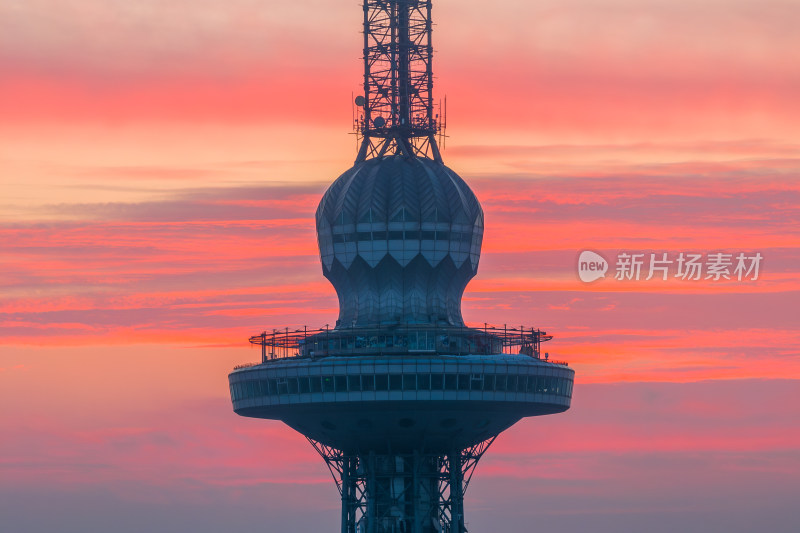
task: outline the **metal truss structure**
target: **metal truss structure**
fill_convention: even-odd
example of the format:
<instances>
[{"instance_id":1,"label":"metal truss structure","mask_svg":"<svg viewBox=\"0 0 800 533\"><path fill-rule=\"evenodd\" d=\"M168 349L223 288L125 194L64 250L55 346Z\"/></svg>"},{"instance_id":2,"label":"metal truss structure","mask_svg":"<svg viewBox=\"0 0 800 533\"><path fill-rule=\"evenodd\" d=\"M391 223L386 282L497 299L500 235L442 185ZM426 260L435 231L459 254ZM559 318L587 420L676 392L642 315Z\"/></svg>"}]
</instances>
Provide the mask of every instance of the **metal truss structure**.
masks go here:
<instances>
[{"instance_id":1,"label":"metal truss structure","mask_svg":"<svg viewBox=\"0 0 800 533\"><path fill-rule=\"evenodd\" d=\"M495 439L494 436L473 446L446 454L433 453L416 450L411 453L390 454L366 453L347 453L306 437L327 464L340 492L342 504L341 519L341 533L467 533L464 518L463 498L477 463Z\"/></svg>"},{"instance_id":2,"label":"metal truss structure","mask_svg":"<svg viewBox=\"0 0 800 533\"><path fill-rule=\"evenodd\" d=\"M363 0L364 23L364 94L356 98L356 105L363 108L354 126L361 142L356 162L383 156L397 154L426 157L441 162L436 136L444 128L444 120L434 115L432 62L433 52L431 37L431 0Z\"/></svg>"}]
</instances>

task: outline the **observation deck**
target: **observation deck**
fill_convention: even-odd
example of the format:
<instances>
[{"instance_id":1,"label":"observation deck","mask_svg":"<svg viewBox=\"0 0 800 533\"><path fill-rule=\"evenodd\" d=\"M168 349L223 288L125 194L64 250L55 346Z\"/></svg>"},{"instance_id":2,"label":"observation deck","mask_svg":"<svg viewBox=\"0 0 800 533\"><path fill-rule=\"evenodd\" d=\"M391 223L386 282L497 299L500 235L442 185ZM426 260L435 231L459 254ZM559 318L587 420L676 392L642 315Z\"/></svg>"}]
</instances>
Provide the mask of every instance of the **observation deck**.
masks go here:
<instances>
[{"instance_id":1,"label":"observation deck","mask_svg":"<svg viewBox=\"0 0 800 533\"><path fill-rule=\"evenodd\" d=\"M566 363L540 358L540 344L552 337L534 328L489 328L413 326L391 328L359 328L277 331L254 336L249 341L262 347L262 362L237 367L229 377L235 413L256 418L279 419L313 440L341 450L403 451L421 447L435 452L468 447L500 433L523 417L557 413L569 409L575 372Z\"/></svg>"}]
</instances>

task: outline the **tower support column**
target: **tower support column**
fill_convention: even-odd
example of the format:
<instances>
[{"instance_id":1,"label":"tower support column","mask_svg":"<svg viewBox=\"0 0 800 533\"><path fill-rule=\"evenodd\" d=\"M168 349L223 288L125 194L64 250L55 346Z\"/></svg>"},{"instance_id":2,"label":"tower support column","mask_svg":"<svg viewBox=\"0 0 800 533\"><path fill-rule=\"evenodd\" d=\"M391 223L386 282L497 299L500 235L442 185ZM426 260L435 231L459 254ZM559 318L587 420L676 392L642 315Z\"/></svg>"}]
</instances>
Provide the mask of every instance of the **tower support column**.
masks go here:
<instances>
[{"instance_id":1,"label":"tower support column","mask_svg":"<svg viewBox=\"0 0 800 533\"><path fill-rule=\"evenodd\" d=\"M408 453L394 454L372 452L360 453L347 453L309 439L328 465L340 491L342 504L341 517L341 533L466 533L463 498L472 473L479 459L494 439L493 438L466 449L455 449L446 454L433 453L418 449Z\"/></svg>"},{"instance_id":2,"label":"tower support column","mask_svg":"<svg viewBox=\"0 0 800 533\"><path fill-rule=\"evenodd\" d=\"M356 458L352 457L343 457L342 462L341 485L341 499L342 503L341 516L341 529L342 533L356 533L355 528L355 522L356 512L358 508L358 488L357 484L358 480L357 469L358 464Z\"/></svg>"},{"instance_id":3,"label":"tower support column","mask_svg":"<svg viewBox=\"0 0 800 533\"><path fill-rule=\"evenodd\" d=\"M451 520L451 533L465 533L463 498L463 475L461 458L462 450L454 450L448 456L450 480Z\"/></svg>"}]
</instances>

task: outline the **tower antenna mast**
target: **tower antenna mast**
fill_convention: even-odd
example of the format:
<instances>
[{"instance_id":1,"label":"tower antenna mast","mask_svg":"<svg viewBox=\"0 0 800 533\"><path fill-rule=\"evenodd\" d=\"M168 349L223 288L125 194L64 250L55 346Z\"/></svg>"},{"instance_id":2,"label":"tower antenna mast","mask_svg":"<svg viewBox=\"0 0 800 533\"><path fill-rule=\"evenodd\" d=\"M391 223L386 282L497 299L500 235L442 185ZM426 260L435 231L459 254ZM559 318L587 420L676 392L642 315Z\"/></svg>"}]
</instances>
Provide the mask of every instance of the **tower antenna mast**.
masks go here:
<instances>
[{"instance_id":1,"label":"tower antenna mast","mask_svg":"<svg viewBox=\"0 0 800 533\"><path fill-rule=\"evenodd\" d=\"M441 155L435 138L441 127L438 116L434 114L432 61L433 57L431 12L432 0L363 0L363 31L364 39L363 58L364 74L363 93L354 100L361 109L355 127L361 141L356 162L387 155L401 154L410 157L426 157L441 163Z\"/></svg>"}]
</instances>

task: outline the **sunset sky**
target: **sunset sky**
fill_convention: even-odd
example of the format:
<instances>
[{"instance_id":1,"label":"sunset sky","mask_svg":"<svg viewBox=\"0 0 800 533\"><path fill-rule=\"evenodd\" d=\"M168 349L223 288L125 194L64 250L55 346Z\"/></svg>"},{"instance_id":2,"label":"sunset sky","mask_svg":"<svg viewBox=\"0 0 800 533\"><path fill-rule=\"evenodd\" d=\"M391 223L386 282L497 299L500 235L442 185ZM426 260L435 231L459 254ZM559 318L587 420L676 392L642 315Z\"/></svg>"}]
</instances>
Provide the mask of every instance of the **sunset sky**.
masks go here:
<instances>
[{"instance_id":1,"label":"sunset sky","mask_svg":"<svg viewBox=\"0 0 800 533\"><path fill-rule=\"evenodd\" d=\"M235 364L259 359L246 337L272 327L333 324L337 315L336 293L320 272L313 214L324 189L356 158L351 102L361 83L362 12L358 1L172 0L0 0L0 524L12 532L337 531L339 500L327 468L303 438L279 423L236 417L231 408L226 376ZM504 0L434 0L436 97L447 96L448 126L444 161L470 184L484 207L486 227L479 273L464 293L463 312L468 324L535 325L556 336L545 349L577 370L572 408L566 414L522 421L500 437L483 460L465 498L469 531L797 533L800 465L800 0ZM764 258L757 280L612 280L584 284L577 277L577 256L588 248L612 260L620 253L760 253Z\"/></svg>"}]
</instances>

